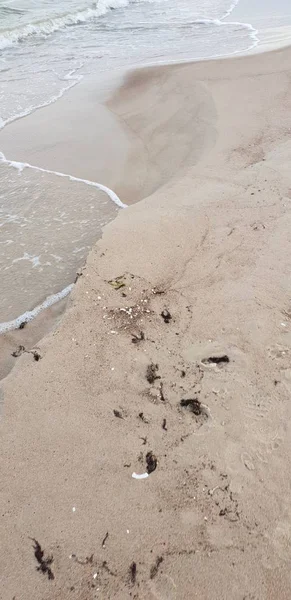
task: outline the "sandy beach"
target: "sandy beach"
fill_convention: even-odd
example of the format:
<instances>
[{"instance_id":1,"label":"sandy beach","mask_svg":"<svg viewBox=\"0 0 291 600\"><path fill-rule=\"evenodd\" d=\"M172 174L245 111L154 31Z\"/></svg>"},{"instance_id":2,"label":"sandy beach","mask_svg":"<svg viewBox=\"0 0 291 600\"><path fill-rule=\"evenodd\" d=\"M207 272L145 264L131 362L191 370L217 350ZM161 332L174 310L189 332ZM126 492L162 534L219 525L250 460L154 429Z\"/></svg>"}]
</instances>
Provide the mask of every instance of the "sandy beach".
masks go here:
<instances>
[{"instance_id":1,"label":"sandy beach","mask_svg":"<svg viewBox=\"0 0 291 600\"><path fill-rule=\"evenodd\" d=\"M291 595L290 430L291 354L291 184L290 165L291 97L290 70L291 48L279 51L240 58L144 69L127 74L120 86L105 98L102 109L119 127L119 150L125 138L125 156L115 182L123 203L134 202L103 229L103 238L94 246L55 329L36 344L40 329L30 335L31 327L1 337L2 344L10 344L4 358L0 394L1 461L0 600L129 600L180 600L185 598L209 600L289 600ZM29 121L45 122L45 111L62 111L61 103L13 124L13 139L22 138ZM26 350L11 358L11 348L16 354L26 334ZM115 178L108 170L107 186Z\"/></svg>"}]
</instances>

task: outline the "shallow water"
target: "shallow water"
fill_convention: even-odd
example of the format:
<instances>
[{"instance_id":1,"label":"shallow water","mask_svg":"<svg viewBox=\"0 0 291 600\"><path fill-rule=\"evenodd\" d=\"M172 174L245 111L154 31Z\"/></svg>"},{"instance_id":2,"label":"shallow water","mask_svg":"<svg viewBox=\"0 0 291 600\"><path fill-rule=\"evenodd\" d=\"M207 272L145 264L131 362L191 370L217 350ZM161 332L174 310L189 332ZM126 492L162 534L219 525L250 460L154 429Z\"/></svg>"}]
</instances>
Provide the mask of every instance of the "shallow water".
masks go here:
<instances>
[{"instance_id":1,"label":"shallow water","mask_svg":"<svg viewBox=\"0 0 291 600\"><path fill-rule=\"evenodd\" d=\"M1 283L0 308L1 321L7 321L33 308L51 294L55 293L73 281L76 270L84 261L95 240L101 236L103 226L116 216L118 208L104 193L81 182L72 182L66 178L58 177L52 174L27 169L19 176L16 170L6 165L1 168L0 175L1 189L5 189L5 199L0 210L0 261Z\"/></svg>"},{"instance_id":2,"label":"shallow water","mask_svg":"<svg viewBox=\"0 0 291 600\"><path fill-rule=\"evenodd\" d=\"M3 49L0 57L1 113L2 122L7 123L17 115L29 111L33 106L49 102L80 81L82 77L95 74L106 69L116 69L122 66L201 58L231 54L252 47L256 42L255 32L250 25L237 23L233 24L223 21L237 3L230 0L156 0L110 0L101 0L94 4L80 0L63 0L57 4L51 0L0 0L0 45Z\"/></svg>"},{"instance_id":3,"label":"shallow water","mask_svg":"<svg viewBox=\"0 0 291 600\"><path fill-rule=\"evenodd\" d=\"M257 31L257 37L259 41L255 51L262 51L285 46L290 44L291 40L291 4L289 0L256 0L256 3L252 0L240 0L234 9L232 15L226 20L249 21Z\"/></svg>"}]
</instances>

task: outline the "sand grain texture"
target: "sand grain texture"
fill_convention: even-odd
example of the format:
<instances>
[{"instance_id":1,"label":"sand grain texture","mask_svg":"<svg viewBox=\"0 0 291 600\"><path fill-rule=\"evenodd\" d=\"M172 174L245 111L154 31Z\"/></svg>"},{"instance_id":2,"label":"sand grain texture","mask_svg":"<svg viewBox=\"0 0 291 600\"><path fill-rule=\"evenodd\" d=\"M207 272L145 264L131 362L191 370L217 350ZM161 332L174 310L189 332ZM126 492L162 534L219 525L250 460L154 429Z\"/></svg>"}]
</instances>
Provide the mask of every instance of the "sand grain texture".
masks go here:
<instances>
[{"instance_id":1,"label":"sand grain texture","mask_svg":"<svg viewBox=\"0 0 291 600\"><path fill-rule=\"evenodd\" d=\"M291 292L290 131L291 125L289 68L291 54L289 50L241 59L150 70L132 75L111 101L149 144L151 121L142 104L146 94L151 100L154 119L158 82L169 88L169 104L174 88L184 106L191 79L193 89L203 89L212 108L205 112L207 146L200 159L186 160L166 181L156 154L155 163L164 186L155 191L158 179L153 169L148 180L154 194L123 212L104 231L103 239L93 248L59 327L39 344L42 359L36 363L28 353L18 358L18 366L1 382L2 404L1 433L1 599L86 600L101 599L178 600L184 598L258 600L289 599L291 594L290 565L291 552L290 489ZM55 579L38 569L33 538L40 544ZM147 471L147 453L152 451L158 463L146 480L134 480L131 474ZM122 275L125 286L117 290L108 282ZM146 377L148 366L155 365L155 378L150 384ZM196 399L195 411L181 403L181 399ZM226 355L230 359L219 364L207 359ZM166 324L161 314L166 309L173 316ZM194 120L193 129L187 124L189 139L196 133ZM161 125L160 137L169 140ZM171 144L179 144L176 131ZM134 100L127 90L134 89Z\"/></svg>"}]
</instances>

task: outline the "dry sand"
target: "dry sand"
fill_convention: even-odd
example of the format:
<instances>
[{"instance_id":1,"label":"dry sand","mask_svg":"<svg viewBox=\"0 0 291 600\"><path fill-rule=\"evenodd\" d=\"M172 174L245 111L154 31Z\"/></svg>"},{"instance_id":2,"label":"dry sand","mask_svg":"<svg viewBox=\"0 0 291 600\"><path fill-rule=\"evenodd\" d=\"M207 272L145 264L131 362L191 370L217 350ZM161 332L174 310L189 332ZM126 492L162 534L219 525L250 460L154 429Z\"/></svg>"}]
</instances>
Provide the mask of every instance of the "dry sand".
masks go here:
<instances>
[{"instance_id":1,"label":"dry sand","mask_svg":"<svg viewBox=\"0 0 291 600\"><path fill-rule=\"evenodd\" d=\"M31 354L22 354L10 375L1 382L2 411L1 426L1 600L90 600L101 599L177 600L188 598L211 600L289 600L291 595L290 426L291 356L291 186L290 163L291 97L290 68L291 50L251 57L133 72L108 105L135 132L148 156L144 192L152 195L119 214L92 251L58 328L38 344L42 359L36 362ZM158 465L145 481L132 479L132 472L145 473L147 452L155 454ZM158 365L157 378L149 384L145 375L150 364ZM108 281L123 274L125 286L117 290ZM180 146L190 149L179 163L173 155ZM196 399L195 413L179 403L184 399ZM166 324L160 313L169 310L172 317ZM227 356L219 365L209 360Z\"/></svg>"}]
</instances>

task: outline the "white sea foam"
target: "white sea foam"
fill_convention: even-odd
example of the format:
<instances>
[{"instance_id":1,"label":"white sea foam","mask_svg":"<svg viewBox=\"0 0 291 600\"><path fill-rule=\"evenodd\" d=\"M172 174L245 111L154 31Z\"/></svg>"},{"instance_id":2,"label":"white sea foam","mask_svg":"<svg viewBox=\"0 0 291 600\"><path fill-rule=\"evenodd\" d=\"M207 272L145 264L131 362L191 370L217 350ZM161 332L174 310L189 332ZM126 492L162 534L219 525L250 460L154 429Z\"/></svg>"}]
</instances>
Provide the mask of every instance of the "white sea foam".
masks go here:
<instances>
[{"instance_id":1,"label":"white sea foam","mask_svg":"<svg viewBox=\"0 0 291 600\"><path fill-rule=\"evenodd\" d=\"M246 48L242 51L241 49L237 50L233 50L231 53L227 52L225 54L221 53L211 55L211 60L220 59L232 56L239 55L249 52L253 50L260 44L260 40L258 36L258 30L254 28L251 24L247 23L235 22L226 22L218 20L205 20L200 22L200 24L214 24L217 26L238 26L247 30L249 33L251 44ZM157 66L181 64L189 62L189 57L185 58L178 57L174 59L157 59L157 58L153 61L148 61L142 65L145 67L150 67ZM209 60L209 58L202 55L195 56L195 61L200 61ZM140 65L137 62L131 66L137 69Z\"/></svg>"},{"instance_id":2,"label":"white sea foam","mask_svg":"<svg viewBox=\"0 0 291 600\"><path fill-rule=\"evenodd\" d=\"M233 11L239 3L240 0L233 0L233 1L229 8L221 18L222 20L228 17Z\"/></svg>"},{"instance_id":3,"label":"white sea foam","mask_svg":"<svg viewBox=\"0 0 291 600\"><path fill-rule=\"evenodd\" d=\"M209 19L195 20L193 23L200 25L214 25L220 27L231 27L236 26L244 29L248 31L251 39L254 40L250 47L244 51L248 51L259 43L258 32L251 24L247 23L228 21L224 21L225 18L230 15L232 11L235 7L237 3L233 5L232 10L228 11L221 19ZM212 58L223 57L223 54L213 55ZM236 54L238 52L243 52L240 50L233 50L232 54ZM195 57L195 60L201 60L203 57Z\"/></svg>"},{"instance_id":4,"label":"white sea foam","mask_svg":"<svg viewBox=\"0 0 291 600\"><path fill-rule=\"evenodd\" d=\"M70 180L70 181L82 183L89 186L94 187L102 191L107 194L110 199L118 206L121 208L127 208L126 204L122 202L115 192L106 186L102 185L102 184L85 179L80 178L67 174L35 166L25 162L20 162L11 160L6 158L4 154L0 151L0 163L5 164L15 169L20 173L27 168L37 171L54 175L58 177L66 178Z\"/></svg>"},{"instance_id":5,"label":"white sea foam","mask_svg":"<svg viewBox=\"0 0 291 600\"><path fill-rule=\"evenodd\" d=\"M74 284L70 284L61 291L48 297L40 304L30 311L27 311L15 319L7 322L0 323L0 334L8 333L7 332L18 328L24 322L28 322L34 319L41 312L46 309L50 307L64 298L69 295L73 288Z\"/></svg>"},{"instance_id":6,"label":"white sea foam","mask_svg":"<svg viewBox=\"0 0 291 600\"><path fill-rule=\"evenodd\" d=\"M28 107L24 110L10 117L5 120L0 117L0 130L8 125L29 115L40 109L50 105L56 102L68 91L79 83L83 79L82 75L75 76L75 74L84 66L83 63L65 75L63 79L66 80L71 81L71 83L64 87L56 94L51 96L45 101L39 104L33 105Z\"/></svg>"},{"instance_id":7,"label":"white sea foam","mask_svg":"<svg viewBox=\"0 0 291 600\"><path fill-rule=\"evenodd\" d=\"M37 20L31 23L27 23L19 27L12 28L5 31L0 32L0 49L7 48L15 43L24 41L27 38L34 35L39 35L46 36L51 34L68 26L77 25L85 22L91 19L104 15L108 10L125 7L136 0L100 0L88 8L81 8L73 12L68 12L57 15L51 18L45 18L42 20Z\"/></svg>"},{"instance_id":8,"label":"white sea foam","mask_svg":"<svg viewBox=\"0 0 291 600\"><path fill-rule=\"evenodd\" d=\"M5 95L6 103L2 107L0 119L0 129L19 119L60 99L66 92L79 83L84 76L98 73L105 69L133 66L177 62L222 56L221 51L228 55L243 51L235 48L254 47L258 42L256 30L249 24L228 22L223 19L229 16L240 0L196 0L181 0L177 3L171 0L98 0L93 4L91 0L61 0L57 3L48 3L44 0L9 0L9 8L15 1L16 13L3 15L3 5L0 0L0 48L7 48L0 58L4 63L3 80L8 82L7 91L11 82L11 99ZM96 182L76 177L72 175L35 166L28 163L9 160L0 151L0 162L17 170L20 175L24 168L46 173L96 188L106 193L119 208L127 207L110 188ZM69 286L62 292L51 296L43 303L12 321L0 324L0 333L16 328L25 320L30 320L43 310L69 293L73 286ZM111 9L126 7L130 9L109 14ZM37 256L29 256L30 260L37 265ZM206 53L200 57L201 48ZM33 64L33 74L29 67ZM186 27L187 35L183 34ZM20 97L21 105L17 104Z\"/></svg>"}]
</instances>

